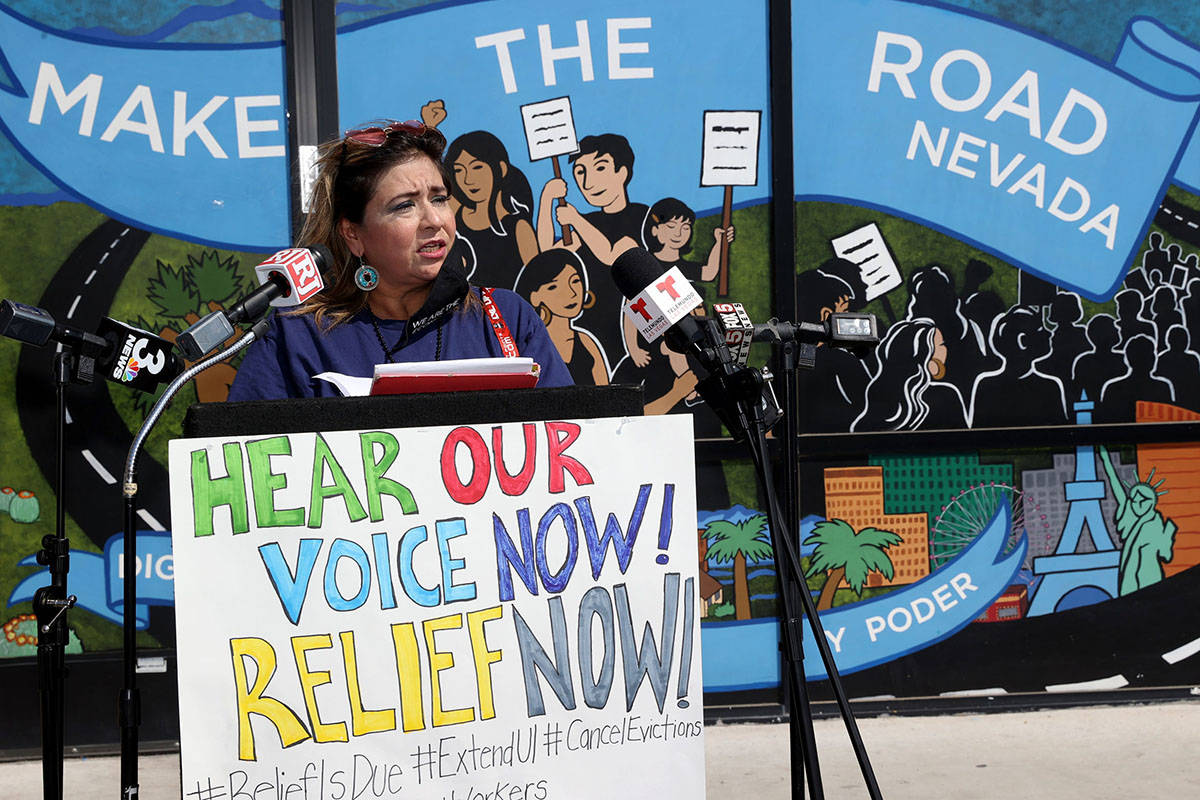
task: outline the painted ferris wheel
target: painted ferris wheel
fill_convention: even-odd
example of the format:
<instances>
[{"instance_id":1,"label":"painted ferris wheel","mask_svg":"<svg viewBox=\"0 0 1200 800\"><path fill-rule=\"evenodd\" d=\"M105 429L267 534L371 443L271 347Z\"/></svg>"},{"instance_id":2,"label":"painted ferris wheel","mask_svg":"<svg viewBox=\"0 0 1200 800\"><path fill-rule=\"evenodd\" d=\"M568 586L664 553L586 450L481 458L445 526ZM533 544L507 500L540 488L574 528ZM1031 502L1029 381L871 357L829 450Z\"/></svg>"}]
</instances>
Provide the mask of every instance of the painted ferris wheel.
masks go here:
<instances>
[{"instance_id":1,"label":"painted ferris wheel","mask_svg":"<svg viewBox=\"0 0 1200 800\"><path fill-rule=\"evenodd\" d=\"M936 570L953 559L986 528L1002 504L1007 503L1009 518L1009 534L1002 554L1006 555L1014 551L1025 536L1034 541L1046 537L1049 532L1047 517L1036 502L1027 499L1019 489L1005 482L990 481L969 485L958 492L944 505L930 529L930 549L931 569ZM1028 552L1022 571L1028 574L1033 554Z\"/></svg>"}]
</instances>

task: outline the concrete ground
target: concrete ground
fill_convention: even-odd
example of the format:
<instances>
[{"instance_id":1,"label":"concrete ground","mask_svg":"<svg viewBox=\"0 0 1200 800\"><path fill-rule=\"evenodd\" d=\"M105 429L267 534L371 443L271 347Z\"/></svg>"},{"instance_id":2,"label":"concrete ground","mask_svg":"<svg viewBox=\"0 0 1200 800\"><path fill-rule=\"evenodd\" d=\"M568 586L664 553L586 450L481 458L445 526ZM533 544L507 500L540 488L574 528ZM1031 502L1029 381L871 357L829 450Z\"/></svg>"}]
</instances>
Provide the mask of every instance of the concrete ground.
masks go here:
<instances>
[{"instance_id":1,"label":"concrete ground","mask_svg":"<svg viewBox=\"0 0 1200 800\"><path fill-rule=\"evenodd\" d=\"M857 722L883 797L892 800L1013 800L1131 800L1200 798L1200 699L1191 701L1065 709L1015 713L969 714L917 717L862 717ZM716 724L706 728L707 799L745 798L779 800L789 797L788 728L784 724ZM814 722L825 798L864 798L869 796L840 717ZM64 766L66 800L114 799L119 795L119 758L69 758ZM139 762L140 797L144 800L180 797L178 755L144 756ZM40 761L0 763L0 799L37 800L42 797Z\"/></svg>"}]
</instances>

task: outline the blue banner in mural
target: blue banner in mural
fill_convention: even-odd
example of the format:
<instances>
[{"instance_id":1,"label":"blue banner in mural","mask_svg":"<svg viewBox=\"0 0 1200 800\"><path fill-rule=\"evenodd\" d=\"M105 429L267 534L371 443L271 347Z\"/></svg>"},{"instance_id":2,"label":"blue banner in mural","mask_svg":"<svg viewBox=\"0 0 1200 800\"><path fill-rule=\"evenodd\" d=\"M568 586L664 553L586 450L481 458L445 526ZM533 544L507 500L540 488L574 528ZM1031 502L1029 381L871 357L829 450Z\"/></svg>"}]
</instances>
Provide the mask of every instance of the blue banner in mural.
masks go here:
<instances>
[{"instance_id":1,"label":"blue banner in mural","mask_svg":"<svg viewBox=\"0 0 1200 800\"><path fill-rule=\"evenodd\" d=\"M134 225L205 243L242 249L274 249L288 240L288 191L282 45L228 46L154 44L122 45L56 33L0 7L0 126L22 153L61 187L108 214Z\"/></svg>"},{"instance_id":2,"label":"blue banner in mural","mask_svg":"<svg viewBox=\"0 0 1200 800\"><path fill-rule=\"evenodd\" d=\"M549 159L529 162L520 106L570 96L579 137L613 131L627 137L637 158L634 199L652 201L666 191L701 212L721 205L721 187L700 187L704 111L719 109L765 111L767 102L766 5L741 7L735 15L716 1L680 4L657 0L632 2L531 4L504 2L454 3L382 17L341 29L338 36L339 112L346 128L377 117L417 118L424 104L436 100L446 112L443 129L448 138L484 127L506 143L513 164L527 171L536 189L553 174ZM25 156L65 190L110 215L140 227L194 241L242 250L273 250L289 242L287 157L283 44L246 45L121 44L53 31L0 7L0 126ZM769 159L764 141L757 160L757 185L739 181L737 205L760 201L768 194ZM755 41L752 58L732 48ZM654 187L655 197L637 197L639 187Z\"/></svg>"},{"instance_id":3,"label":"blue banner in mural","mask_svg":"<svg viewBox=\"0 0 1200 800\"><path fill-rule=\"evenodd\" d=\"M797 199L847 200L907 217L971 243L1047 280L1096 300L1107 299L1119 285L1170 181L1196 184L1196 151L1190 151L1200 99L1197 51L1149 19L1132 24L1117 67L1101 63L1061 45L962 10L895 0L805 0L794 4L795 146Z\"/></svg>"},{"instance_id":4,"label":"blue banner in mural","mask_svg":"<svg viewBox=\"0 0 1200 800\"><path fill-rule=\"evenodd\" d=\"M1183 97L1196 94L1197 75L1200 75L1200 50L1180 38L1153 19L1139 17L1130 21L1114 62L1116 67L1130 76L1162 91ZM1200 130L1193 130L1191 138L1173 176L1173 180L1191 191L1200 193Z\"/></svg>"},{"instance_id":5,"label":"blue banner in mural","mask_svg":"<svg viewBox=\"0 0 1200 800\"><path fill-rule=\"evenodd\" d=\"M124 592L123 573L123 534L115 534L106 541L103 554L80 551L72 551L68 582L68 593L77 596L76 607L96 614L114 623L123 624ZM137 603L135 608L136 626L140 631L149 627L149 605L174 605L174 569L170 531L141 531L136 534L137 558ZM25 577L14 589L8 601L8 605L32 600L37 590L50 584L49 570L42 569ZM37 565L36 555L31 555L18 562L22 566Z\"/></svg>"},{"instance_id":6,"label":"blue banner in mural","mask_svg":"<svg viewBox=\"0 0 1200 800\"><path fill-rule=\"evenodd\" d=\"M945 639L981 616L1018 576L1028 545L1024 533L1010 553L1003 553L1012 531L1010 506L1003 501L986 528L959 555L922 580L873 599L834 608L819 615L838 673L848 674L895 659ZM705 691L729 691L779 685L779 624L775 619L751 622L706 623L701 631ZM810 625L803 623L805 678L815 680L827 677Z\"/></svg>"},{"instance_id":7,"label":"blue banner in mural","mask_svg":"<svg viewBox=\"0 0 1200 800\"><path fill-rule=\"evenodd\" d=\"M409 12L341 29L338 37L340 117L348 125L383 116L415 118L424 104L438 100L447 114L440 128L449 139L483 128L503 142L512 161L529 179L535 195L554 172L549 158L531 162L520 107L568 96L577 138L613 132L627 138L636 158L629 187L630 200L651 203L665 195L674 196L702 215L721 206L722 188L701 185L704 110L728 109L764 111L760 131L769 129L766 2L743 3L735 9L714 0L680 3L667 0L620 0L603 4L575 1L550 3L478 2L447 5L434 11ZM739 183L733 199L738 206L762 201L769 195L770 164L766 136L760 136L756 184ZM568 200L583 209L589 206L568 176ZM571 168L564 157L560 165L565 175Z\"/></svg>"}]
</instances>

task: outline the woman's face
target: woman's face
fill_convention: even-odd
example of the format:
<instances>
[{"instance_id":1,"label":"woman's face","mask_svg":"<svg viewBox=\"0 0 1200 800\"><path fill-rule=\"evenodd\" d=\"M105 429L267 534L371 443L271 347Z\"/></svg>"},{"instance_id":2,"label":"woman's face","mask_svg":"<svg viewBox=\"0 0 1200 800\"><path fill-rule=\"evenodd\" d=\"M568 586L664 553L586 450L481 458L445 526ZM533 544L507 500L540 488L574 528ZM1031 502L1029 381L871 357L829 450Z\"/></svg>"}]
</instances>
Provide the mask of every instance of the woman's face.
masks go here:
<instances>
[{"instance_id":1,"label":"woman's face","mask_svg":"<svg viewBox=\"0 0 1200 800\"><path fill-rule=\"evenodd\" d=\"M409 290L432 282L440 270L455 238L455 221L449 205L448 191L438 167L429 157L422 154L394 166L384 174L365 209L361 224L342 219L339 229L351 252L378 270L381 286L403 290Z\"/></svg>"},{"instance_id":2,"label":"woman's face","mask_svg":"<svg viewBox=\"0 0 1200 800\"><path fill-rule=\"evenodd\" d=\"M530 300L535 308L544 305L553 316L573 319L581 314L584 295L583 283L577 269L568 265L554 278L531 293Z\"/></svg>"},{"instance_id":3,"label":"woman's face","mask_svg":"<svg viewBox=\"0 0 1200 800\"><path fill-rule=\"evenodd\" d=\"M676 217L651 227L651 234L662 246L678 249L688 244L691 239L693 227L691 222L681 217Z\"/></svg>"},{"instance_id":4,"label":"woman's face","mask_svg":"<svg viewBox=\"0 0 1200 800\"><path fill-rule=\"evenodd\" d=\"M485 203L492 195L495 177L491 168L487 163L476 158L464 150L453 162L453 173L456 184L460 187L465 195L475 204Z\"/></svg>"}]
</instances>

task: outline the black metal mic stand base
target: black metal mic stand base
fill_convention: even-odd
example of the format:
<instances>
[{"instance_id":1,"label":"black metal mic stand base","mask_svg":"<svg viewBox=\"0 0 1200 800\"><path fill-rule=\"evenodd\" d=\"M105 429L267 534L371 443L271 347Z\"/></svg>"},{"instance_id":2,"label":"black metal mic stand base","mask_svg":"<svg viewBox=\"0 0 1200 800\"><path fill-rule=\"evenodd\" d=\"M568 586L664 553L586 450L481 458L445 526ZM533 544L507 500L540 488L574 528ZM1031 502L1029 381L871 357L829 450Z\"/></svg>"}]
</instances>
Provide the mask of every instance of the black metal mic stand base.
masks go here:
<instances>
[{"instance_id":1,"label":"black metal mic stand base","mask_svg":"<svg viewBox=\"0 0 1200 800\"><path fill-rule=\"evenodd\" d=\"M45 535L36 561L47 568L52 583L35 591L32 604L36 620L38 641L37 657L42 736L43 796L46 800L63 800L63 756L65 736L65 651L68 641L67 611L74 606L77 597L67 594L67 577L69 570L69 541L65 536L65 454L66 388L70 383L91 383L94 360L81 346L64 346L55 356L53 364L57 411L56 432L56 516L55 533Z\"/></svg>"},{"instance_id":2,"label":"black metal mic stand base","mask_svg":"<svg viewBox=\"0 0 1200 800\"><path fill-rule=\"evenodd\" d=\"M731 372L715 372L700 382L697 388L737 439L747 442L766 499L773 555L778 582L778 593L783 609L781 624L781 645L789 710L792 797L803 800L805 777L812 800L824 800L824 795L807 685L804 672L803 625L807 617L854 750L870 797L875 800L882 798L835 663L801 569L797 547L792 538L799 530L793 531L780 509L767 446L764 396L767 381L759 371L742 368ZM795 607L799 598L801 609Z\"/></svg>"}]
</instances>

